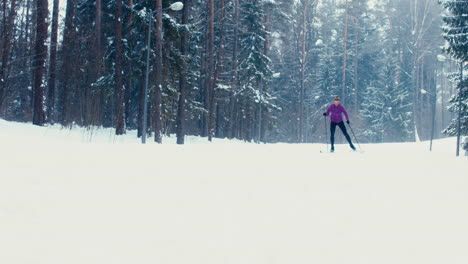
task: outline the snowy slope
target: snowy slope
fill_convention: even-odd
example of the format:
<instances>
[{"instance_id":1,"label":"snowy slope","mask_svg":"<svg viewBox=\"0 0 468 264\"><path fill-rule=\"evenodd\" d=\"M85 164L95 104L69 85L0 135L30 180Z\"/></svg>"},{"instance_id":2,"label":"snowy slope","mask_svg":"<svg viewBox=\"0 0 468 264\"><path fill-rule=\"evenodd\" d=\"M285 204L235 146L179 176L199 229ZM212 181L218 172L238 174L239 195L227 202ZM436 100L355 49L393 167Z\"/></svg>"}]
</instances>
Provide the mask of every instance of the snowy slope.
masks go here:
<instances>
[{"instance_id":1,"label":"snowy slope","mask_svg":"<svg viewBox=\"0 0 468 264\"><path fill-rule=\"evenodd\" d=\"M435 142L433 154L428 152L428 143L365 145L366 153L352 153L344 146L338 146L336 154L320 154L321 145L310 144L292 145L288 144L258 145L216 139L213 145L205 143L205 139L189 138L190 145L180 146L173 144L154 144L140 145L134 134L118 138L114 137L111 130L88 131L78 130L63 130L58 127L43 128L0 120L0 263L71 264L137 263L180 264L266 264L276 263L365 264L468 263L468 161L466 157L454 158L454 138ZM164 139L170 143L176 139Z\"/></svg>"}]
</instances>

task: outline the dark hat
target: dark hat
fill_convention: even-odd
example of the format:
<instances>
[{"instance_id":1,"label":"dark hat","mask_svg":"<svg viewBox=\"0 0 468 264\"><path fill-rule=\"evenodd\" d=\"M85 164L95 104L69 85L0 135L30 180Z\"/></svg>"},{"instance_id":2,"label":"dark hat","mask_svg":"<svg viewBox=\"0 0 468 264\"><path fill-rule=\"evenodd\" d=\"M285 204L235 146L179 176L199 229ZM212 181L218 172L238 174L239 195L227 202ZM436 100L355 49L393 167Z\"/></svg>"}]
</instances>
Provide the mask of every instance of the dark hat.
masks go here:
<instances>
[{"instance_id":1,"label":"dark hat","mask_svg":"<svg viewBox=\"0 0 468 264\"><path fill-rule=\"evenodd\" d=\"M334 100L336 101L337 99L339 101L340 100L339 96L335 96Z\"/></svg>"}]
</instances>

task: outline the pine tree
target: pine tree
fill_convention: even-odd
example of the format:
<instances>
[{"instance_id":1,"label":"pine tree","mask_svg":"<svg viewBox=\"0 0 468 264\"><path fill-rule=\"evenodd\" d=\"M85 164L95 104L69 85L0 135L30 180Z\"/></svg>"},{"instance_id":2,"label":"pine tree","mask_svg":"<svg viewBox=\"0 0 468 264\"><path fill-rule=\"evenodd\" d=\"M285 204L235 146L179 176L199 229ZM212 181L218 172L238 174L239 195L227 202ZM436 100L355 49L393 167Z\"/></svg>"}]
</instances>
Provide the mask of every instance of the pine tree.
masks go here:
<instances>
[{"instance_id":1,"label":"pine tree","mask_svg":"<svg viewBox=\"0 0 468 264\"><path fill-rule=\"evenodd\" d=\"M341 48L340 38L338 36L338 32L334 29L334 25L339 23L338 17L335 14L335 7L331 2L327 1L321 8L319 12L319 21L322 25L319 31L318 45L319 47L319 61L317 67L317 85L314 94L315 94L314 99L316 106L321 108L322 112L324 107L328 104L333 96L337 96L341 93L340 74L341 74L340 69L342 65L342 62L338 52Z\"/></svg>"},{"instance_id":2,"label":"pine tree","mask_svg":"<svg viewBox=\"0 0 468 264\"><path fill-rule=\"evenodd\" d=\"M446 50L451 55L456 59L464 62L468 61L468 2L464 0L447 0L442 2L443 7L448 10L449 14L443 17L443 21L445 22L446 26L443 27L444 37L447 41L449 45Z\"/></svg>"},{"instance_id":3,"label":"pine tree","mask_svg":"<svg viewBox=\"0 0 468 264\"><path fill-rule=\"evenodd\" d=\"M270 60L264 53L265 37L266 31L263 22L264 12L258 0L246 0L241 4L242 18L242 22L245 27L240 42L241 52L240 56L241 60L239 65L241 86L238 95L241 99L243 104L242 115L245 122L244 125L245 129L244 134L246 139L251 141L254 137L254 127L253 126L255 118L254 113L261 104L267 109L271 103L268 99L270 97L260 90L260 85L271 80L272 72L269 66Z\"/></svg>"},{"instance_id":4,"label":"pine tree","mask_svg":"<svg viewBox=\"0 0 468 264\"><path fill-rule=\"evenodd\" d=\"M410 92L412 87L403 82L399 72L401 71L400 50L400 37L398 33L395 12L391 2L382 6L377 7L372 15L383 18L365 27L367 30L361 32L368 39L362 43L361 52L362 57L359 64L362 69L359 78L359 84L364 93L359 97L363 100L360 112L363 121L362 134L365 138L371 142L394 142L410 140L413 133L412 128L411 101ZM385 33L381 35L375 33L375 28L379 28L383 29ZM366 23L364 18L361 23Z\"/></svg>"},{"instance_id":5,"label":"pine tree","mask_svg":"<svg viewBox=\"0 0 468 264\"><path fill-rule=\"evenodd\" d=\"M446 50L453 58L459 61L460 67L466 68L468 60L468 1L460 0L452 0L448 1L442 1L442 5L448 12L448 14L442 18L446 25L443 27L444 37L448 43ZM468 134L468 115L465 114L468 112L468 77L467 79L465 73L463 80L459 77L456 83L458 92L450 99L449 111L457 112L461 104L461 134L464 135ZM448 128L444 130L444 133L451 135L457 134L458 121L458 117L452 121ZM462 71L466 69L461 69Z\"/></svg>"},{"instance_id":6,"label":"pine tree","mask_svg":"<svg viewBox=\"0 0 468 264\"><path fill-rule=\"evenodd\" d=\"M365 95L364 107L361 112L366 122L366 128L363 133L369 141L381 143L386 142L396 142L408 140L411 134L411 121L409 112L411 108L408 91L399 86L395 80L396 78L397 64L394 57L389 57L382 67L376 87L369 87Z\"/></svg>"},{"instance_id":7,"label":"pine tree","mask_svg":"<svg viewBox=\"0 0 468 264\"><path fill-rule=\"evenodd\" d=\"M463 82L460 83L460 76L459 72L454 74L451 74L451 78L453 83L455 83L456 90L457 90L456 94L452 96L449 101L450 104L448 108L451 113L457 113L454 119L452 120L447 128L443 130L443 133L448 135L453 136L457 135L458 127L458 120L459 102L461 102L461 119L460 124L461 130L461 135L468 135L468 115L465 113L468 113L468 79L465 74L463 78ZM462 87L461 98L460 97L460 84ZM466 65L464 70L466 72Z\"/></svg>"}]
</instances>

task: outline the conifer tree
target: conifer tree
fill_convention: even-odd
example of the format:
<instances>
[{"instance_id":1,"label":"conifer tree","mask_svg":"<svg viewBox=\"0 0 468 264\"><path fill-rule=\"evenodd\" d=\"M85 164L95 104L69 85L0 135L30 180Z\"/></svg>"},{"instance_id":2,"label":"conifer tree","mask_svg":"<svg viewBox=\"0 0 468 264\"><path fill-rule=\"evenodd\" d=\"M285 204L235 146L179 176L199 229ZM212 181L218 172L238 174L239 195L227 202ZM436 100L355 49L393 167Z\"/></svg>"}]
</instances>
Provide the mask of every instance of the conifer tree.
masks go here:
<instances>
[{"instance_id":1,"label":"conifer tree","mask_svg":"<svg viewBox=\"0 0 468 264\"><path fill-rule=\"evenodd\" d=\"M468 112L468 79L463 72L466 69L468 60L468 1L458 0L450 0L446 1L442 1L442 6L449 11L447 15L442 18L446 25L443 27L444 37L448 43L446 50L453 58L459 61L459 65L464 69L460 69L461 73L456 78L456 86L458 91L450 100L449 110L453 112L458 112L461 102L461 118L460 123L461 134L465 136L468 132L468 115L465 114ZM451 121L451 123L448 128L443 131L449 135L454 135L457 133L458 121L458 117ZM460 75L464 75L462 80Z\"/></svg>"}]
</instances>

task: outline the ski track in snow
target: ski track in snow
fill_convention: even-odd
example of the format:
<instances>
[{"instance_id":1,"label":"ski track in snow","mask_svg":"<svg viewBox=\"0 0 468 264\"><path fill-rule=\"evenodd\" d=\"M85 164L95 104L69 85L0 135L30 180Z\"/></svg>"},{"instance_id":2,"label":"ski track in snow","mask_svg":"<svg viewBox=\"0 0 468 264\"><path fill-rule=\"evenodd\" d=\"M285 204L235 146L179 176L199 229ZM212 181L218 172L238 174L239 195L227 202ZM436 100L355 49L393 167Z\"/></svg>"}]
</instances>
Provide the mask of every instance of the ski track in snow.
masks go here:
<instances>
[{"instance_id":1,"label":"ski track in snow","mask_svg":"<svg viewBox=\"0 0 468 264\"><path fill-rule=\"evenodd\" d=\"M203 139L189 136L187 145L177 146L174 138L164 140L170 143L140 145L133 131L127 136L115 137L112 130L97 130L92 133L79 129L69 130L56 127L43 128L0 120L0 264L103 264L107 263L210 264L299 264L303 263L338 264L413 264L468 263L468 161L466 157L454 158L455 142L453 138L435 141L432 153L428 152L428 142L415 143L362 145L366 153L351 153L346 145L337 145L335 154L319 154L326 146L318 144L276 144L266 145L246 144L238 141L216 140L210 145Z\"/></svg>"}]
</instances>

